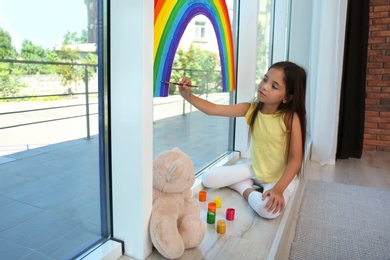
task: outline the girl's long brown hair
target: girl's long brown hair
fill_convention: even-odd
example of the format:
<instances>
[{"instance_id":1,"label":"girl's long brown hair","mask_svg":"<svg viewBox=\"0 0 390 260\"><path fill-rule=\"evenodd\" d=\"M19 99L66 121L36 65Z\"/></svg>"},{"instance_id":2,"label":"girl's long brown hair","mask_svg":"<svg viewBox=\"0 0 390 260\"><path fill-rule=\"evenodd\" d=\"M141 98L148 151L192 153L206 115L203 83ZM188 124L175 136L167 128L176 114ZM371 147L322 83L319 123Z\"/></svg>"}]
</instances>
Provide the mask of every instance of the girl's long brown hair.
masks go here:
<instances>
[{"instance_id":1,"label":"girl's long brown hair","mask_svg":"<svg viewBox=\"0 0 390 260\"><path fill-rule=\"evenodd\" d=\"M304 159L306 136L306 108L305 104L306 90L306 73L304 69L296 64L292 62L286 61L281 61L283 62L278 62L272 65L268 70L272 68L279 69L283 70L284 74L284 81L286 88L286 96L289 100L285 103L281 102L278 108L278 114L285 114L285 119L286 127L288 132L286 152L284 153L287 159L289 155L289 147L291 135L292 122L294 113L298 113L297 114L299 118L302 131L302 155ZM248 140L250 140L252 132L254 131L254 124L258 114L263 105L261 102L258 102L256 108L250 117Z\"/></svg>"}]
</instances>

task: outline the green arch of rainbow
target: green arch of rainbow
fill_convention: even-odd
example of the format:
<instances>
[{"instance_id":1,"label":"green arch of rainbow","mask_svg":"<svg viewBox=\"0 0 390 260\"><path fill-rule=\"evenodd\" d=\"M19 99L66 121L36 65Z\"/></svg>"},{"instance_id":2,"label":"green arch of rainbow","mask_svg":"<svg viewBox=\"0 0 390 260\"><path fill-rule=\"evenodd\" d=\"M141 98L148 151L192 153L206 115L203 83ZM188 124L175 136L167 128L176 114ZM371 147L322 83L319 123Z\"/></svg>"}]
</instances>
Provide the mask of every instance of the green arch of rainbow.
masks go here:
<instances>
[{"instance_id":1,"label":"green arch of rainbow","mask_svg":"<svg viewBox=\"0 0 390 260\"><path fill-rule=\"evenodd\" d=\"M168 96L168 84L161 83L162 80L169 80L171 74L174 57L185 29L190 21L197 15L202 14L206 16L212 23L217 39L219 50L222 74L222 85L223 91L231 91L235 89L234 80L234 57L232 33L228 11L226 4L224 0L155 0L154 33L154 70L153 74L154 80L154 87L153 92L155 97L164 97Z\"/></svg>"}]
</instances>

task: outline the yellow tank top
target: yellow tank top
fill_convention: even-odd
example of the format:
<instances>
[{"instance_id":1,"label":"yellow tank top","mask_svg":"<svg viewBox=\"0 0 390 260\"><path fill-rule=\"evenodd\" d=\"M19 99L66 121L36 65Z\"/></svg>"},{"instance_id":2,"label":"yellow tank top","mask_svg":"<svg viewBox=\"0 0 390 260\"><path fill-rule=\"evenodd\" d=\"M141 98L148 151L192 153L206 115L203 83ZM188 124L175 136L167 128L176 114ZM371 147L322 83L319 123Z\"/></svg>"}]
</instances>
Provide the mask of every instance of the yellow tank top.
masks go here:
<instances>
[{"instance_id":1,"label":"yellow tank top","mask_svg":"<svg viewBox=\"0 0 390 260\"><path fill-rule=\"evenodd\" d=\"M284 118L285 114L263 114L259 111L256 118L252 134L251 153L251 158L252 166L259 181L264 182L277 182L281 177L287 164L285 156L285 152L287 140L287 129L284 122ZM256 107L257 103L252 103L245 116L247 124L249 125L251 116Z\"/></svg>"}]
</instances>

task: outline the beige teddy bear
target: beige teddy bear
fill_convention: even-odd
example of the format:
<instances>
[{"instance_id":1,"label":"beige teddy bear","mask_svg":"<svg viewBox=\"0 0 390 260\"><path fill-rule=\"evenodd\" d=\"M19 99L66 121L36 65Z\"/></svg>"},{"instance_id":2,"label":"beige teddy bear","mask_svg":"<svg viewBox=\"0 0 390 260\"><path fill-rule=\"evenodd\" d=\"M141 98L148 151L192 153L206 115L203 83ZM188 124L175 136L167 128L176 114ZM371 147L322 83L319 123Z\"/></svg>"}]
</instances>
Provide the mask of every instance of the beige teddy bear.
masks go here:
<instances>
[{"instance_id":1,"label":"beige teddy bear","mask_svg":"<svg viewBox=\"0 0 390 260\"><path fill-rule=\"evenodd\" d=\"M163 152L156 157L153 164L153 205L149 229L152 242L154 246L160 254L167 258L172 259L178 258L183 255L185 249L196 247L200 244L204 237L205 233L205 225L200 216L200 206L197 200L193 199L191 188L195 181L193 161L187 155L178 148L174 149Z\"/></svg>"}]
</instances>

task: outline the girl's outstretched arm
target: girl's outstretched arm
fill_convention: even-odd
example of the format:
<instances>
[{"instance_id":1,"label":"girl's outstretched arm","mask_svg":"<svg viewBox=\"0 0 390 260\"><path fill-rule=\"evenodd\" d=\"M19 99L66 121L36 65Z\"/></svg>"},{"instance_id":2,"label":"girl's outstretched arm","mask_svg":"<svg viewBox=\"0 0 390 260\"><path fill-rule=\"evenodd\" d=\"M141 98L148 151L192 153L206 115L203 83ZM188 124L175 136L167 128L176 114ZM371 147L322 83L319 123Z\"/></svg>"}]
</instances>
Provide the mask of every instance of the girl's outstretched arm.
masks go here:
<instances>
[{"instance_id":1,"label":"girl's outstretched arm","mask_svg":"<svg viewBox=\"0 0 390 260\"><path fill-rule=\"evenodd\" d=\"M268 196L270 196L269 202L267 203L266 207L269 211L273 211L275 213L283 211L285 207L285 203L283 193L287 187L297 174L302 164L303 157L302 144L301 126L300 121L298 115L294 113L292 122L290 142L289 151L289 155L287 165L281 178L272 189L268 190L263 193L263 200Z\"/></svg>"},{"instance_id":2,"label":"girl's outstretched arm","mask_svg":"<svg viewBox=\"0 0 390 260\"><path fill-rule=\"evenodd\" d=\"M209 101L203 99L196 96L191 93L191 87L187 87L192 84L189 78L183 77L181 81L182 85L178 85L180 95L191 104L204 113L208 115L222 116L233 117L245 116L246 113L250 106L250 103L243 103L232 105L227 105L215 104Z\"/></svg>"}]
</instances>

